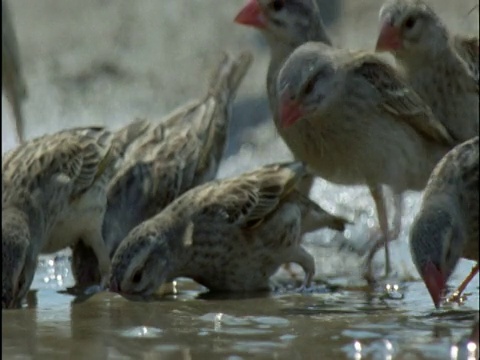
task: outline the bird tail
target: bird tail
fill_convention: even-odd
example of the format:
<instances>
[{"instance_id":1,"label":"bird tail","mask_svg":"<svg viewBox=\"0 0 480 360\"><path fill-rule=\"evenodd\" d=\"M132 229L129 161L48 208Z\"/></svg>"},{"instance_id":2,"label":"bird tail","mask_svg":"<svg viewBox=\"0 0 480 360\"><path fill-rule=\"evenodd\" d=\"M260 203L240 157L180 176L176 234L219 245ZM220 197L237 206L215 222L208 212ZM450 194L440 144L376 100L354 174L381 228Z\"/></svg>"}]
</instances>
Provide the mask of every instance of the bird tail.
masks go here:
<instances>
[{"instance_id":1,"label":"bird tail","mask_svg":"<svg viewBox=\"0 0 480 360\"><path fill-rule=\"evenodd\" d=\"M250 66L253 58L250 52L244 51L237 56L233 56L224 51L221 59L214 72L212 73L207 95L204 101L204 111L203 118L197 126L199 126L198 136L203 145L202 150L199 156L195 173L195 186L207 181L212 180L215 176L226 145L228 128L231 116L230 106L242 81Z\"/></svg>"}]
</instances>

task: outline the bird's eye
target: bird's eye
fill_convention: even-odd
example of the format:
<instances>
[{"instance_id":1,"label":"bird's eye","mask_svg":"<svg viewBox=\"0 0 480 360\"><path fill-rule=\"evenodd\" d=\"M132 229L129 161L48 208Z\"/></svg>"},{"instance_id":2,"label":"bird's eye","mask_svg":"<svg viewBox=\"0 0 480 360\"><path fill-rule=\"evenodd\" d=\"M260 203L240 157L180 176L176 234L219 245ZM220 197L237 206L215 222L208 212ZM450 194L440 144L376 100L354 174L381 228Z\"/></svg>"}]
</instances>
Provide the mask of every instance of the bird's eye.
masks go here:
<instances>
[{"instance_id":1,"label":"bird's eye","mask_svg":"<svg viewBox=\"0 0 480 360\"><path fill-rule=\"evenodd\" d=\"M303 93L306 95L308 95L312 93L315 87L315 81L313 80L309 80L305 86L303 90Z\"/></svg>"},{"instance_id":2,"label":"bird's eye","mask_svg":"<svg viewBox=\"0 0 480 360\"><path fill-rule=\"evenodd\" d=\"M408 17L405 22L405 24L404 22L406 28L408 29L412 29L414 27L415 23L416 23L415 18L411 17Z\"/></svg>"},{"instance_id":3,"label":"bird's eye","mask_svg":"<svg viewBox=\"0 0 480 360\"><path fill-rule=\"evenodd\" d=\"M134 274L132 278L132 282L137 284L141 282L143 273L142 270L137 270Z\"/></svg>"},{"instance_id":4,"label":"bird's eye","mask_svg":"<svg viewBox=\"0 0 480 360\"><path fill-rule=\"evenodd\" d=\"M283 9L283 8L285 4L285 0L273 0L270 4L271 8L275 11L277 12Z\"/></svg>"}]
</instances>

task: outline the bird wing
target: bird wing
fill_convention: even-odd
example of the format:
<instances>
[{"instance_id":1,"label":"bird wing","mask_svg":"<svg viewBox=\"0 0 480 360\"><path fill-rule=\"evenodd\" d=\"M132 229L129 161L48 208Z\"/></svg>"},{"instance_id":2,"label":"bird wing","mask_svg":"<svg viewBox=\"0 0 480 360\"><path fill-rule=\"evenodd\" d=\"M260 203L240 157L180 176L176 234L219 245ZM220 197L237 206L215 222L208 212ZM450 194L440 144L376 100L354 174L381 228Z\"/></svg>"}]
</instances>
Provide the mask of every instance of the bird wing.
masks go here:
<instances>
[{"instance_id":1,"label":"bird wing","mask_svg":"<svg viewBox=\"0 0 480 360\"><path fill-rule=\"evenodd\" d=\"M253 229L262 223L267 216L276 210L281 202L294 188L306 171L303 163L295 162L291 163L269 165L252 172L230 179L212 182L205 185L201 191L197 191L197 196L194 202L198 207L194 216L200 216L204 222L206 218L213 222L222 222L235 225L247 229ZM183 198L188 204L189 196ZM194 189L189 193L193 194Z\"/></svg>"},{"instance_id":2,"label":"bird wing","mask_svg":"<svg viewBox=\"0 0 480 360\"><path fill-rule=\"evenodd\" d=\"M392 67L380 59L373 56L366 55L359 56L354 63L352 70L355 76L361 77L367 83L371 86L378 95L379 105L396 119L407 123L418 132L431 140L449 145L454 144L454 142L447 130L434 116L430 108L419 96L400 76Z\"/></svg>"}]
</instances>

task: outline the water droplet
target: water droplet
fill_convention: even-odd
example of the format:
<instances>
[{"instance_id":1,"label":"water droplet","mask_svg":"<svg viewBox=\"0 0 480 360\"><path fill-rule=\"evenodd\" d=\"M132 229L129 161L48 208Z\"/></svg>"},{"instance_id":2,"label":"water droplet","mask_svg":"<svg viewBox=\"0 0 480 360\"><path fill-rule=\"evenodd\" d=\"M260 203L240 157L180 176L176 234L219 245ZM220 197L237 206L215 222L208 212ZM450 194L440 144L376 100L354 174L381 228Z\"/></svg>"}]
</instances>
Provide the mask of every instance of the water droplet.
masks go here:
<instances>
[{"instance_id":1,"label":"water droplet","mask_svg":"<svg viewBox=\"0 0 480 360\"><path fill-rule=\"evenodd\" d=\"M450 350L450 352L451 360L457 360L458 356L459 349L458 348L456 345L453 345Z\"/></svg>"},{"instance_id":2,"label":"water droplet","mask_svg":"<svg viewBox=\"0 0 480 360\"><path fill-rule=\"evenodd\" d=\"M361 352L362 348L362 346L360 342L359 341L355 341L354 343L354 347L356 352Z\"/></svg>"},{"instance_id":3,"label":"water droplet","mask_svg":"<svg viewBox=\"0 0 480 360\"><path fill-rule=\"evenodd\" d=\"M477 345L473 342L469 342L467 345L467 349L468 351L471 355L475 355L475 353L477 349Z\"/></svg>"}]
</instances>

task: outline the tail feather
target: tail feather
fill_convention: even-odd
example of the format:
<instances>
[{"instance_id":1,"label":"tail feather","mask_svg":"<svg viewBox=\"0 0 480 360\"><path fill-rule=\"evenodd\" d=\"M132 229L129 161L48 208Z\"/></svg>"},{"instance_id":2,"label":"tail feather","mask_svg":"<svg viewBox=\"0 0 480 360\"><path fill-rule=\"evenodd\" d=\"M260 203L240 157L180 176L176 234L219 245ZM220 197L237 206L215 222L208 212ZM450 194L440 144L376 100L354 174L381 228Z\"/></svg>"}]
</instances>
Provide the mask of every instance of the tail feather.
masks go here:
<instances>
[{"instance_id":1,"label":"tail feather","mask_svg":"<svg viewBox=\"0 0 480 360\"><path fill-rule=\"evenodd\" d=\"M225 52L215 71L213 72L207 96L203 104L206 108L205 115L202 120L201 126L205 129L198 133L200 139L203 144L201 153L198 160L196 174L196 185L206 181L212 180L215 176L225 148L228 128L231 115L229 109L239 87L251 64L253 57L249 52L242 52L236 58Z\"/></svg>"}]
</instances>

